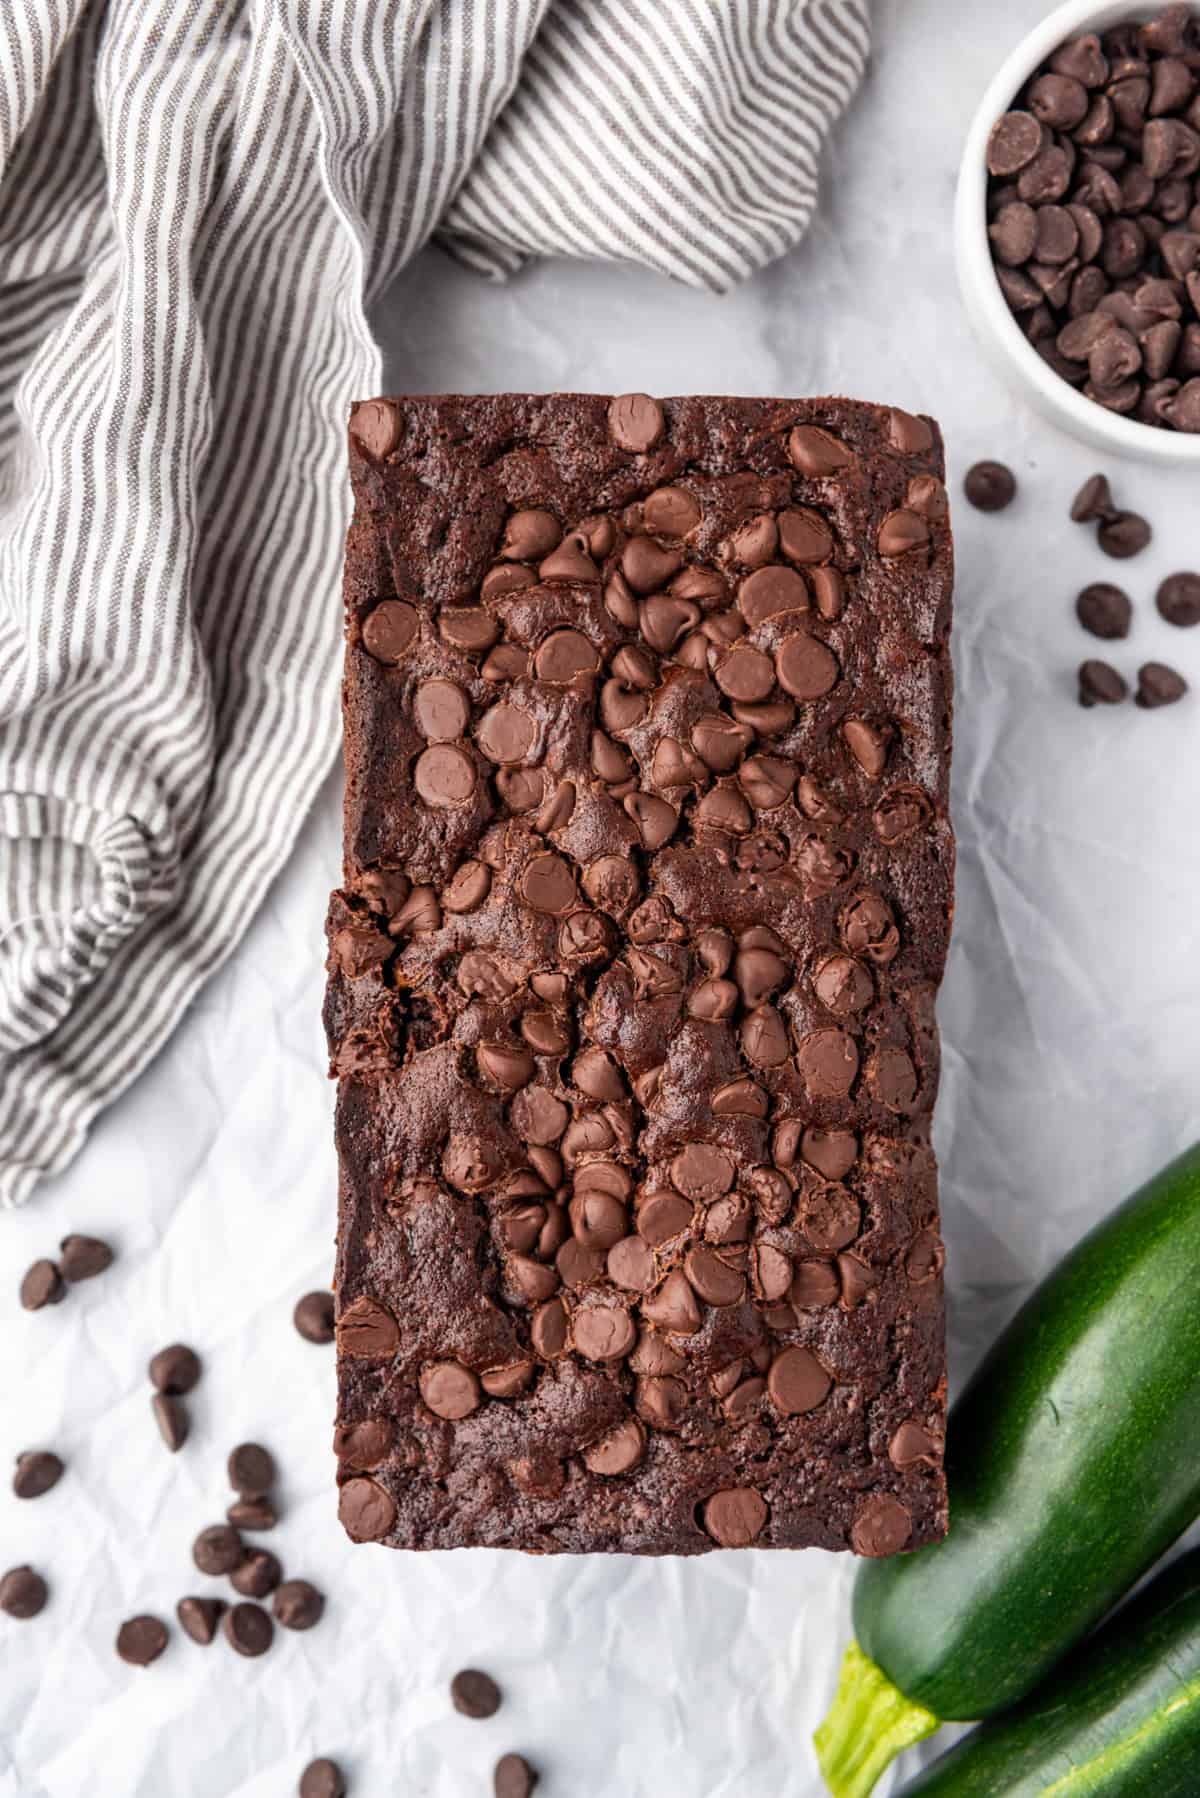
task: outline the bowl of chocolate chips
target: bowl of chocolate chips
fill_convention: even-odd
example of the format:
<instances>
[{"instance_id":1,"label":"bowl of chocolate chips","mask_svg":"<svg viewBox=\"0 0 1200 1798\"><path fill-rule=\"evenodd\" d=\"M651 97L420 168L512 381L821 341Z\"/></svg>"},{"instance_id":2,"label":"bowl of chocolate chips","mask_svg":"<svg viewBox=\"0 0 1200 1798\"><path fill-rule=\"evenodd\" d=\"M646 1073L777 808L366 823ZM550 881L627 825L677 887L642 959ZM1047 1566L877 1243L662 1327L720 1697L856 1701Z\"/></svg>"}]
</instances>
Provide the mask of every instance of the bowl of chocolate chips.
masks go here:
<instances>
[{"instance_id":1,"label":"bowl of chocolate chips","mask_svg":"<svg viewBox=\"0 0 1200 1798\"><path fill-rule=\"evenodd\" d=\"M1043 412L1095 447L1151 460L1200 467L1200 4L1173 4L1153 12L1071 1L1049 15L1012 53L989 87L968 135L956 202L956 255L964 303L985 348Z\"/></svg>"}]
</instances>

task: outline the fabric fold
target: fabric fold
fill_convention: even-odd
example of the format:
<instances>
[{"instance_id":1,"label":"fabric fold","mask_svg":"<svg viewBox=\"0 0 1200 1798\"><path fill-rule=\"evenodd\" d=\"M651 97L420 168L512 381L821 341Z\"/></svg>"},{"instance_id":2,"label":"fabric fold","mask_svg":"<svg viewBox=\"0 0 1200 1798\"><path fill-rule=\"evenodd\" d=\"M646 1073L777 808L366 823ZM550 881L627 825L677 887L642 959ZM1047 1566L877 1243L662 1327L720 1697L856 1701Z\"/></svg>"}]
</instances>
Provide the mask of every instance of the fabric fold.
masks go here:
<instances>
[{"instance_id":1,"label":"fabric fold","mask_svg":"<svg viewBox=\"0 0 1200 1798\"><path fill-rule=\"evenodd\" d=\"M204 980L232 950L293 843L338 745L339 565L350 510L343 435L349 403L382 383L366 307L432 236L493 278L538 255L610 256L719 292L797 242L811 217L820 144L860 78L869 41L863 0L181 0L10 0L0 13L0 1204L14 1205L77 1151L92 1120L148 1063Z\"/></svg>"}]
</instances>

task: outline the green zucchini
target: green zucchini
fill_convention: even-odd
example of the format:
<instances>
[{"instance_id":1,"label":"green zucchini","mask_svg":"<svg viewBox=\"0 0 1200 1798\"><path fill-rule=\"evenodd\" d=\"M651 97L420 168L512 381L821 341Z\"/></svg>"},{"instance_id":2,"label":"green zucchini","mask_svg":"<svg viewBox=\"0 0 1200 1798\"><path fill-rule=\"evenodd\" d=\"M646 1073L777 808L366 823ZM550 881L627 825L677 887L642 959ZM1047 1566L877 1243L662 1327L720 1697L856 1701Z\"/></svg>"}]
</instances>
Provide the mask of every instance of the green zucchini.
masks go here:
<instances>
[{"instance_id":1,"label":"green zucchini","mask_svg":"<svg viewBox=\"0 0 1200 1798\"><path fill-rule=\"evenodd\" d=\"M1194 1290L1200 1259L1200 1150L1199 1144L1171 1164L1086 1237L1037 1289L995 1345L950 1415L946 1462L952 1526L945 1542L862 1566L852 1603L856 1641L847 1654L834 1706L815 1737L822 1769L834 1798L864 1798L895 1754L949 1719L978 1720L1019 1701L1140 1577L1200 1511L1200 1307Z\"/></svg>"},{"instance_id":2,"label":"green zucchini","mask_svg":"<svg viewBox=\"0 0 1200 1798\"><path fill-rule=\"evenodd\" d=\"M1193 1798L1200 1790L1200 1551L1193 1550L1163 1571L1015 1709L979 1726L903 1788L900 1798L1083 1798Z\"/></svg>"}]
</instances>

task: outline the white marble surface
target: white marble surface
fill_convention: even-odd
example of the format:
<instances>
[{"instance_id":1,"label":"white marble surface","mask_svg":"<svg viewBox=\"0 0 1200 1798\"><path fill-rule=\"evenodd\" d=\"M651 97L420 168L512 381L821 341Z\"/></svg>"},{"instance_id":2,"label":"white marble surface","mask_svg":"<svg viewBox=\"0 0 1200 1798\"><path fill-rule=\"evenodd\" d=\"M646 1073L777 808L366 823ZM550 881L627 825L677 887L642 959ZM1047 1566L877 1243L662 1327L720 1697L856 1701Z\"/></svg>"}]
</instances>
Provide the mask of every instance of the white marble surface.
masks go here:
<instances>
[{"instance_id":1,"label":"white marble surface","mask_svg":"<svg viewBox=\"0 0 1200 1798\"><path fill-rule=\"evenodd\" d=\"M336 781L332 775L298 851L229 967L212 983L156 1065L102 1123L78 1164L0 1228L1 1454L54 1445L70 1463L60 1488L34 1505L0 1501L0 1567L27 1559L47 1572L54 1601L38 1621L0 1627L0 1798L275 1798L317 1751L343 1760L356 1798L464 1798L487 1791L496 1754L520 1747L543 1767L545 1797L819 1798L808 1738L826 1703L845 1634L849 1563L822 1556L714 1555L697 1563L527 1559L490 1553L406 1556L348 1546L333 1518L332 1352L303 1344L289 1323L295 1296L328 1278L335 1184L320 1016L323 905L340 863ZM1072 668L1092 647L1074 625L1070 600L1084 581L1116 576L1136 598L1137 625L1115 660L1174 659L1200 686L1200 636L1169 631L1150 603L1163 573L1200 563L1200 527L1194 483L1134 466L1110 469L1119 498L1153 518L1154 545L1119 573L1065 511L1094 458L1036 420L991 377L971 342L953 284L949 220L957 153L973 104L1000 55L1046 10L1038 0L892 0L876 9L877 55L868 86L837 138L819 222L803 249L731 298L715 301L632 271L546 266L496 291L430 253L403 278L379 317L394 388L632 388L790 394L836 390L934 412L944 424L954 477L983 454L1010 460L1023 483L1018 503L1000 518L957 509L959 919L944 996L945 1084L939 1117L956 1383L1033 1278L1120 1194L1200 1131L1197 767L1200 694L1168 714L1082 712L1073 704ZM284 1519L269 1545L330 1594L325 1622L252 1663L181 1637L150 1671L124 1668L111 1648L119 1620L211 1585L189 1567L192 1536L224 1508L224 1453L247 1435L268 1441L283 1467ZM26 1316L11 1302L21 1270L69 1229L95 1230L119 1244L120 1264L54 1310ZM146 1355L175 1337L194 1342L206 1361L187 1448L167 1457L149 1420ZM449 1711L445 1680L463 1661L492 1668L508 1692L497 1719L472 1725Z\"/></svg>"}]
</instances>

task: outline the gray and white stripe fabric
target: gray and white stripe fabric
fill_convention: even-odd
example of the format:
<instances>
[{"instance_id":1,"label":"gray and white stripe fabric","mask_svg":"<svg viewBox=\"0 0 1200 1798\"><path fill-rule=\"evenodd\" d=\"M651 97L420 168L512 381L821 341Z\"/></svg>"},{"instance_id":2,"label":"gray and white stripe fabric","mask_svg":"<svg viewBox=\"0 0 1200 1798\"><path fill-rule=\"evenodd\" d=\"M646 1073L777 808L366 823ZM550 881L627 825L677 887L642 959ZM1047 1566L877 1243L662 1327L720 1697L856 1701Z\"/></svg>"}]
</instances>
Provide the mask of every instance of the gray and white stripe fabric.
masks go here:
<instances>
[{"instance_id":1,"label":"gray and white stripe fabric","mask_svg":"<svg viewBox=\"0 0 1200 1798\"><path fill-rule=\"evenodd\" d=\"M348 515L343 426L350 400L378 391L382 374L366 307L430 237L493 279L545 254L616 258L719 292L777 256L802 236L813 208L820 144L858 85L868 49L867 0L4 0L0 12L0 1204L15 1205L79 1149L92 1118L147 1064L207 975L228 955L286 857L338 745L339 561Z\"/></svg>"}]
</instances>

